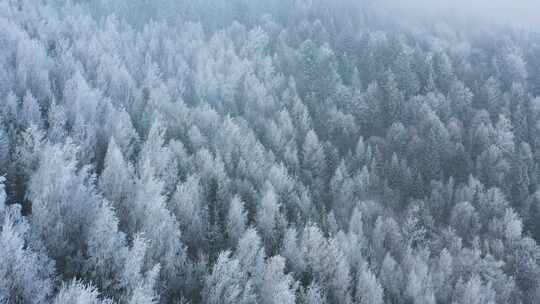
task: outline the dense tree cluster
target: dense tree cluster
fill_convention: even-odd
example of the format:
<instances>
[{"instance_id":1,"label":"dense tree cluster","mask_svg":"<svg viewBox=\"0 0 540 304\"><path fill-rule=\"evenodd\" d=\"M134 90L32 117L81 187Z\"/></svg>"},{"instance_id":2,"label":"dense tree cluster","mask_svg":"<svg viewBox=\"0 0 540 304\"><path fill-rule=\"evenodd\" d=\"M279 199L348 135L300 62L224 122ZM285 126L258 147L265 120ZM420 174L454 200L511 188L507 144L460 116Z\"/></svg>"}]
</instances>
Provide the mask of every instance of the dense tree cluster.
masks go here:
<instances>
[{"instance_id":1,"label":"dense tree cluster","mask_svg":"<svg viewBox=\"0 0 540 304\"><path fill-rule=\"evenodd\" d=\"M337 304L540 303L540 96L540 36L534 32L503 28L463 27L458 23L400 24L371 1L346 0L190 1L157 0L79 1L0 0L0 177L0 303L82 303Z\"/></svg>"}]
</instances>

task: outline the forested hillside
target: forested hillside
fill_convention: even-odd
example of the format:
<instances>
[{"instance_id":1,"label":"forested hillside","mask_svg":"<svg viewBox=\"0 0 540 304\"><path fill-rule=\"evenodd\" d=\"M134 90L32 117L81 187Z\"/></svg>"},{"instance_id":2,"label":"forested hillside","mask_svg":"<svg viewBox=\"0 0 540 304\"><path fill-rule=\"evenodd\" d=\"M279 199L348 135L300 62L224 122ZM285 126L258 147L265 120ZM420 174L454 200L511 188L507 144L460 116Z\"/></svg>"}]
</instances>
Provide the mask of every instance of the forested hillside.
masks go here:
<instances>
[{"instance_id":1,"label":"forested hillside","mask_svg":"<svg viewBox=\"0 0 540 304\"><path fill-rule=\"evenodd\" d=\"M0 299L0 303L109 304L161 303L166 304L383 304L540 304L540 32L506 26L447 20L406 22L369 0L183 0L98 0L94 1L32 0L0 0Z\"/></svg>"}]
</instances>

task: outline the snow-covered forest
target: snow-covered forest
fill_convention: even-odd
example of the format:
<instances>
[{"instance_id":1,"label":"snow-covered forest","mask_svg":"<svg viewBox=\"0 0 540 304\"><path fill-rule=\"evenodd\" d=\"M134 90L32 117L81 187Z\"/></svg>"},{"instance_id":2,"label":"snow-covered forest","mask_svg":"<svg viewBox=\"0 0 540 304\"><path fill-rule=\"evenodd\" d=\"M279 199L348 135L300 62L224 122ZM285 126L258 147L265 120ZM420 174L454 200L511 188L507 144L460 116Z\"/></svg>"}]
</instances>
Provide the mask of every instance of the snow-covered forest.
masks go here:
<instances>
[{"instance_id":1,"label":"snow-covered forest","mask_svg":"<svg viewBox=\"0 0 540 304\"><path fill-rule=\"evenodd\" d=\"M540 47L540 31L468 19L399 18L373 0L0 0L0 303L109 304L257 304L496 304L540 304Z\"/></svg>"}]
</instances>

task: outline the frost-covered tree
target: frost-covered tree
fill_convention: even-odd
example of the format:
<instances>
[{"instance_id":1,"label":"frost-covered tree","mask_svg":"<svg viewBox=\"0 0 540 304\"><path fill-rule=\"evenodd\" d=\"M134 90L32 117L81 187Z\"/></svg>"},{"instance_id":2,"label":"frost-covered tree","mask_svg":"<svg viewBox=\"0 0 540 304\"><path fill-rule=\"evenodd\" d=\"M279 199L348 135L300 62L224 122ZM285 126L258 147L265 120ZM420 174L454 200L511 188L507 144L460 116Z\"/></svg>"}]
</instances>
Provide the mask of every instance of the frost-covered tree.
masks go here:
<instances>
[{"instance_id":1,"label":"frost-covered tree","mask_svg":"<svg viewBox=\"0 0 540 304\"><path fill-rule=\"evenodd\" d=\"M117 145L114 137L111 137L105 159L104 164L104 168L98 180L98 188L106 199L108 199L115 208L116 212L119 217L121 226L125 231L129 231L126 222L129 218L130 211L133 197L133 192L135 185L134 175L135 173L131 164L125 159L123 154Z\"/></svg>"},{"instance_id":2,"label":"frost-covered tree","mask_svg":"<svg viewBox=\"0 0 540 304\"><path fill-rule=\"evenodd\" d=\"M265 192L261 200L260 206L258 207L257 218L257 227L258 227L263 239L265 247L269 248L269 249L273 248L277 238L277 231L281 215L280 212L280 206L274 188L270 185Z\"/></svg>"},{"instance_id":3,"label":"frost-covered tree","mask_svg":"<svg viewBox=\"0 0 540 304\"><path fill-rule=\"evenodd\" d=\"M121 275L124 270L124 265L128 251L125 238L125 234L119 230L119 224L113 208L105 200L98 208L95 221L89 229L87 244L87 252L88 258L85 264L85 273L97 286L102 292L113 298L118 298L123 292L122 281L123 279Z\"/></svg>"},{"instance_id":4,"label":"frost-covered tree","mask_svg":"<svg viewBox=\"0 0 540 304\"><path fill-rule=\"evenodd\" d=\"M305 294L305 302L309 304L322 304L327 303L326 299L323 292L318 285L317 285L313 283L308 286L306 291Z\"/></svg>"},{"instance_id":5,"label":"frost-covered tree","mask_svg":"<svg viewBox=\"0 0 540 304\"><path fill-rule=\"evenodd\" d=\"M295 302L296 283L290 274L284 274L285 266L285 259L279 255L270 258L267 260L262 276L262 285L260 286L259 297L259 303L270 304L284 303L285 304L294 304Z\"/></svg>"},{"instance_id":6,"label":"frost-covered tree","mask_svg":"<svg viewBox=\"0 0 540 304\"><path fill-rule=\"evenodd\" d=\"M102 299L98 290L94 287L90 285L86 285L80 281L74 280L71 283L63 285L58 294L54 299L53 304L66 304L70 303L79 304L109 304L113 302L107 299Z\"/></svg>"},{"instance_id":7,"label":"frost-covered tree","mask_svg":"<svg viewBox=\"0 0 540 304\"><path fill-rule=\"evenodd\" d=\"M137 166L138 171L142 172L146 170L151 170L153 175L160 179L165 184L163 185L165 193L171 193L176 185L177 175L177 165L168 146L165 143L166 128L159 118L156 118L151 127L147 136L145 143L142 145ZM121 134L124 136L127 134Z\"/></svg>"},{"instance_id":8,"label":"frost-covered tree","mask_svg":"<svg viewBox=\"0 0 540 304\"><path fill-rule=\"evenodd\" d=\"M159 296L156 292L156 281L159 274L160 267L159 264L152 266L150 269L146 270L145 262L149 244L142 235L136 235L133 241L132 247L128 249L122 270L119 274L121 278L121 283L124 293L122 300L124 302L132 304L145 303L157 303L159 300Z\"/></svg>"},{"instance_id":9,"label":"frost-covered tree","mask_svg":"<svg viewBox=\"0 0 540 304\"><path fill-rule=\"evenodd\" d=\"M205 280L205 286L203 292L203 299L205 303L218 304L230 304L234 303L247 304L256 303L256 298L253 289L252 282L247 278L245 273L242 270L239 261L235 258L230 257L230 252L226 251L219 255L211 273L207 277Z\"/></svg>"},{"instance_id":10,"label":"frost-covered tree","mask_svg":"<svg viewBox=\"0 0 540 304\"><path fill-rule=\"evenodd\" d=\"M384 303L383 298L383 289L375 276L366 264L362 265L360 270L358 276L356 291L356 302L358 303L365 304L369 303L380 304Z\"/></svg>"},{"instance_id":11,"label":"frost-covered tree","mask_svg":"<svg viewBox=\"0 0 540 304\"><path fill-rule=\"evenodd\" d=\"M188 246L193 250L204 249L207 244L209 225L209 221L208 208L204 201L200 177L190 175L185 182L178 185L171 199L171 204L183 234L182 236Z\"/></svg>"},{"instance_id":12,"label":"frost-covered tree","mask_svg":"<svg viewBox=\"0 0 540 304\"><path fill-rule=\"evenodd\" d=\"M0 264L0 302L9 303L47 303L49 299L53 294L54 270L54 262L49 259L43 251L35 250L29 246L29 240L27 239L29 226L25 219L20 214L20 208L16 205L12 207L5 207L0 210L2 223L0 234L0 254L2 257ZM3 189L0 189L0 195L4 195Z\"/></svg>"},{"instance_id":13,"label":"frost-covered tree","mask_svg":"<svg viewBox=\"0 0 540 304\"><path fill-rule=\"evenodd\" d=\"M248 276L253 278L253 283L256 287L262 280L261 276L264 269L266 255L265 250L260 237L257 232L257 230L253 228L249 228L242 236L239 241L235 255L239 262L243 270Z\"/></svg>"},{"instance_id":14,"label":"frost-covered tree","mask_svg":"<svg viewBox=\"0 0 540 304\"><path fill-rule=\"evenodd\" d=\"M4 175L7 171L8 162L10 158L10 151L9 140L8 136L5 131L1 128L0 129L0 173Z\"/></svg>"},{"instance_id":15,"label":"frost-covered tree","mask_svg":"<svg viewBox=\"0 0 540 304\"><path fill-rule=\"evenodd\" d=\"M73 257L83 254L91 225L96 217L100 200L94 185L95 177L87 166L79 167L75 157L77 149L71 142L60 145L45 145L39 153L40 161L35 173L33 173L29 183L28 196L32 203L31 231L33 240L44 245L50 257L55 260L59 268L63 269L65 274L69 276L79 273L81 266Z\"/></svg>"},{"instance_id":16,"label":"frost-covered tree","mask_svg":"<svg viewBox=\"0 0 540 304\"><path fill-rule=\"evenodd\" d=\"M154 261L161 265L160 277L160 285L168 296L176 293L183 282L182 278L186 275L187 263L186 248L182 241L178 223L171 212L166 207L166 198L163 193L164 191L164 184L156 177L152 175L154 171L151 167L149 160L142 165L140 175L135 184L135 190L131 212L129 225L131 233L138 232L143 233L145 238L149 243L147 255L149 261Z\"/></svg>"},{"instance_id":17,"label":"frost-covered tree","mask_svg":"<svg viewBox=\"0 0 540 304\"><path fill-rule=\"evenodd\" d=\"M25 97L24 95L22 106L20 111L20 115L21 115L20 119L24 126L28 126L32 124L39 127L42 123L41 118L41 112L40 107L37 101L33 95L30 92L26 92Z\"/></svg>"},{"instance_id":18,"label":"frost-covered tree","mask_svg":"<svg viewBox=\"0 0 540 304\"><path fill-rule=\"evenodd\" d=\"M244 208L244 205L239 196L234 196L231 201L227 217L227 233L229 240L231 246L236 246L239 240L246 230L248 218L247 217L247 213Z\"/></svg>"}]
</instances>

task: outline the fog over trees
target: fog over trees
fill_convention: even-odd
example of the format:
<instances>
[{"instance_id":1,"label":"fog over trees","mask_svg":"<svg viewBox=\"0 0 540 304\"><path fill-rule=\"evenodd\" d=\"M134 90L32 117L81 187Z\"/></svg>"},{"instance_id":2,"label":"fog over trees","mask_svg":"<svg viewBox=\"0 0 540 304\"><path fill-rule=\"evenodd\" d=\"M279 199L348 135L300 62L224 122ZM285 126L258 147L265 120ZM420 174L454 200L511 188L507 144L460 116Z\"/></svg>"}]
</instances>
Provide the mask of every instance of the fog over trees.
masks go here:
<instances>
[{"instance_id":1,"label":"fog over trees","mask_svg":"<svg viewBox=\"0 0 540 304\"><path fill-rule=\"evenodd\" d=\"M540 10L539 4L493 1L494 11L480 9L487 1L460 1L432 6L423 0L402 2L363 0L71 0L0 0L0 303L109 304L294 304L535 304L540 303L540 47L540 28L531 15Z\"/></svg>"}]
</instances>

